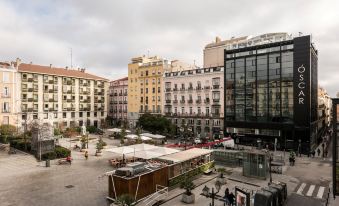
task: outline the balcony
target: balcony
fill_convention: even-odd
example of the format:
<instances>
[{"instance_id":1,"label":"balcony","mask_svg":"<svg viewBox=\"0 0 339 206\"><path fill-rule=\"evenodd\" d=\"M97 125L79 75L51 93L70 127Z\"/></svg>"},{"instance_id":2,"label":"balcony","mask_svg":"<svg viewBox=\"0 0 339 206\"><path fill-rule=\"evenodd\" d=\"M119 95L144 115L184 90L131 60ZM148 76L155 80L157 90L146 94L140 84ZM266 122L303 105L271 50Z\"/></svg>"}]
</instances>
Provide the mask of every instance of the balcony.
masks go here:
<instances>
[{"instance_id":1,"label":"balcony","mask_svg":"<svg viewBox=\"0 0 339 206\"><path fill-rule=\"evenodd\" d=\"M178 88L174 88L173 91L178 91Z\"/></svg>"},{"instance_id":2,"label":"balcony","mask_svg":"<svg viewBox=\"0 0 339 206\"><path fill-rule=\"evenodd\" d=\"M202 87L201 86L197 86L196 89L197 90L202 90Z\"/></svg>"},{"instance_id":3,"label":"balcony","mask_svg":"<svg viewBox=\"0 0 339 206\"><path fill-rule=\"evenodd\" d=\"M191 86L187 88L189 89L187 90L192 91L193 89L193 87Z\"/></svg>"},{"instance_id":4,"label":"balcony","mask_svg":"<svg viewBox=\"0 0 339 206\"><path fill-rule=\"evenodd\" d=\"M220 87L220 85L213 85L213 89L219 89Z\"/></svg>"},{"instance_id":5,"label":"balcony","mask_svg":"<svg viewBox=\"0 0 339 206\"><path fill-rule=\"evenodd\" d=\"M185 103L185 100L180 100L180 103Z\"/></svg>"},{"instance_id":6,"label":"balcony","mask_svg":"<svg viewBox=\"0 0 339 206\"><path fill-rule=\"evenodd\" d=\"M197 104L201 104L202 101L199 99L197 100L196 101Z\"/></svg>"},{"instance_id":7,"label":"balcony","mask_svg":"<svg viewBox=\"0 0 339 206\"><path fill-rule=\"evenodd\" d=\"M33 88L28 88L28 92L33 92Z\"/></svg>"},{"instance_id":8,"label":"balcony","mask_svg":"<svg viewBox=\"0 0 339 206\"><path fill-rule=\"evenodd\" d=\"M220 118L220 113L212 113L212 117L215 118Z\"/></svg>"},{"instance_id":9,"label":"balcony","mask_svg":"<svg viewBox=\"0 0 339 206\"><path fill-rule=\"evenodd\" d=\"M173 103L177 104L178 102L178 100L173 100Z\"/></svg>"},{"instance_id":10,"label":"balcony","mask_svg":"<svg viewBox=\"0 0 339 206\"><path fill-rule=\"evenodd\" d=\"M123 101L124 104L128 104L127 103L126 99L125 101Z\"/></svg>"},{"instance_id":11,"label":"balcony","mask_svg":"<svg viewBox=\"0 0 339 206\"><path fill-rule=\"evenodd\" d=\"M123 96L123 93L119 93L119 96Z\"/></svg>"},{"instance_id":12,"label":"balcony","mask_svg":"<svg viewBox=\"0 0 339 206\"><path fill-rule=\"evenodd\" d=\"M12 96L9 94L2 94L1 97L4 98L10 98Z\"/></svg>"},{"instance_id":13,"label":"balcony","mask_svg":"<svg viewBox=\"0 0 339 206\"><path fill-rule=\"evenodd\" d=\"M192 104L193 102L193 100L191 99L187 101L189 102L187 103Z\"/></svg>"},{"instance_id":14,"label":"balcony","mask_svg":"<svg viewBox=\"0 0 339 206\"><path fill-rule=\"evenodd\" d=\"M185 88L180 88L180 91L185 91Z\"/></svg>"},{"instance_id":15,"label":"balcony","mask_svg":"<svg viewBox=\"0 0 339 206\"><path fill-rule=\"evenodd\" d=\"M171 100L166 100L166 103L171 103Z\"/></svg>"},{"instance_id":16,"label":"balcony","mask_svg":"<svg viewBox=\"0 0 339 206\"><path fill-rule=\"evenodd\" d=\"M124 96L127 96L129 94L126 92L125 91Z\"/></svg>"},{"instance_id":17,"label":"balcony","mask_svg":"<svg viewBox=\"0 0 339 206\"><path fill-rule=\"evenodd\" d=\"M2 109L2 113L10 113L10 109Z\"/></svg>"},{"instance_id":18,"label":"balcony","mask_svg":"<svg viewBox=\"0 0 339 206\"><path fill-rule=\"evenodd\" d=\"M166 88L165 90L166 92L170 92L171 90L171 88Z\"/></svg>"},{"instance_id":19,"label":"balcony","mask_svg":"<svg viewBox=\"0 0 339 206\"><path fill-rule=\"evenodd\" d=\"M81 92L80 93L80 94L85 95L89 95L91 93L88 91L83 91Z\"/></svg>"},{"instance_id":20,"label":"balcony","mask_svg":"<svg viewBox=\"0 0 339 206\"><path fill-rule=\"evenodd\" d=\"M214 104L215 103L219 103L220 101L220 99L213 99Z\"/></svg>"},{"instance_id":21,"label":"balcony","mask_svg":"<svg viewBox=\"0 0 339 206\"><path fill-rule=\"evenodd\" d=\"M104 88L104 84L97 84L97 87L102 88Z\"/></svg>"},{"instance_id":22,"label":"balcony","mask_svg":"<svg viewBox=\"0 0 339 206\"><path fill-rule=\"evenodd\" d=\"M210 86L204 86L205 91L206 90L210 90Z\"/></svg>"},{"instance_id":23,"label":"balcony","mask_svg":"<svg viewBox=\"0 0 339 206\"><path fill-rule=\"evenodd\" d=\"M48 83L50 84L54 84L54 80L49 80Z\"/></svg>"},{"instance_id":24,"label":"balcony","mask_svg":"<svg viewBox=\"0 0 339 206\"><path fill-rule=\"evenodd\" d=\"M207 97L204 101L204 103L208 104L209 102L210 104L210 99L208 98Z\"/></svg>"},{"instance_id":25,"label":"balcony","mask_svg":"<svg viewBox=\"0 0 339 206\"><path fill-rule=\"evenodd\" d=\"M118 96L118 94L116 93L114 93L114 96Z\"/></svg>"},{"instance_id":26,"label":"balcony","mask_svg":"<svg viewBox=\"0 0 339 206\"><path fill-rule=\"evenodd\" d=\"M28 80L27 78L28 82L33 82L33 78L28 78Z\"/></svg>"}]
</instances>

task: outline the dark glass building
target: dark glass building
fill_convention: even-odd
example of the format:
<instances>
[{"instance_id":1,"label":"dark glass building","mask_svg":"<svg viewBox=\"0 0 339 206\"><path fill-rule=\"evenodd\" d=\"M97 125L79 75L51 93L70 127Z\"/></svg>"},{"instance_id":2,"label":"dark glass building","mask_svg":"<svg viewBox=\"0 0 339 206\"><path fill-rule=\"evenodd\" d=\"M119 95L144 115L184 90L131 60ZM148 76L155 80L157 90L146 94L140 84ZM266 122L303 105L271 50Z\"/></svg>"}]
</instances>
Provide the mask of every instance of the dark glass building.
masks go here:
<instances>
[{"instance_id":1,"label":"dark glass building","mask_svg":"<svg viewBox=\"0 0 339 206\"><path fill-rule=\"evenodd\" d=\"M316 147L318 131L317 103L318 99L317 60L317 51L312 44L310 36L302 36L281 41L261 43L258 45L253 44L231 50L225 49L224 54L224 65L225 69L224 78L225 117L224 126L226 133L234 133L241 137L240 143L249 144L253 144L259 139L270 146L277 139L277 149L292 148L299 150L303 153L307 153Z\"/></svg>"}]
</instances>

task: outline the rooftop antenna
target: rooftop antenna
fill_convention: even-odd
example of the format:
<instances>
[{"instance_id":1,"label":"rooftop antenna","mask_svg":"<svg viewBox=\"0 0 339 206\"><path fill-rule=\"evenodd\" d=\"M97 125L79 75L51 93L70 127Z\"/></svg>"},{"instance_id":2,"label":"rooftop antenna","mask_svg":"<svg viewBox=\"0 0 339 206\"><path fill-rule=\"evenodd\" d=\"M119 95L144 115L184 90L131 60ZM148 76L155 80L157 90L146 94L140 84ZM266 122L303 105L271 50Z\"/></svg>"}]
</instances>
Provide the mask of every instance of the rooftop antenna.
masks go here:
<instances>
[{"instance_id":1,"label":"rooftop antenna","mask_svg":"<svg viewBox=\"0 0 339 206\"><path fill-rule=\"evenodd\" d=\"M147 56L149 59L149 49L147 52L148 56Z\"/></svg>"},{"instance_id":2,"label":"rooftop antenna","mask_svg":"<svg viewBox=\"0 0 339 206\"><path fill-rule=\"evenodd\" d=\"M72 61L72 48L70 48L70 52L71 62L71 70L73 68Z\"/></svg>"}]
</instances>

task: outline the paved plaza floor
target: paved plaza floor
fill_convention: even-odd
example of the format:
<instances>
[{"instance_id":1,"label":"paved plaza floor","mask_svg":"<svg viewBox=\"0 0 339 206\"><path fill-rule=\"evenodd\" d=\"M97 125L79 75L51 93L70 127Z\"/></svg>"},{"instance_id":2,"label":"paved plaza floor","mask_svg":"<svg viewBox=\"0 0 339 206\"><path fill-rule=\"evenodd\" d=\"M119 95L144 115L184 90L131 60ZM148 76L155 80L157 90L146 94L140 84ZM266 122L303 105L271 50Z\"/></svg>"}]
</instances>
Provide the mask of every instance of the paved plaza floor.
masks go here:
<instances>
[{"instance_id":1,"label":"paved plaza floor","mask_svg":"<svg viewBox=\"0 0 339 206\"><path fill-rule=\"evenodd\" d=\"M89 145L89 159L86 160L83 153L76 151L72 151L72 156L74 160L72 165L57 165L55 160L51 162L51 167L45 167L45 162L38 162L33 156L23 153L19 153L11 155L0 151L0 206L61 206L75 205L84 206L102 206L109 205L106 199L108 191L108 183L107 178L103 174L114 169L109 165L108 160L114 157L114 154L107 152L103 152L103 156L99 157L94 156L95 150L95 139ZM331 179L331 166L329 160L318 158L298 157L295 167L285 166L282 175L277 174L273 174L273 180L279 180L287 183L289 198L286 206L301 205L305 202L310 202L314 205L323 205L323 200L328 190ZM226 168L232 170L232 174L227 176L227 184L223 185L219 193L222 197L227 186L233 193L236 186L254 193L261 188L267 186L268 179L264 181L256 179L243 177L240 168ZM202 188L206 185L211 188L214 187L216 174L208 176L202 175L193 182L198 186L192 191L195 195L195 205L205 206L210 204L211 199L201 196ZM165 203L163 205L167 206L182 205L187 205L181 202L181 195L185 190L176 187L170 191ZM75 145L75 143L70 144L67 139L61 139L60 144L66 147L70 147ZM113 140L103 139L112 147L119 144L119 140ZM223 202L216 200L215 206L223 205ZM337 202L331 199L331 205L336 205ZM316 198L320 193L323 198Z\"/></svg>"}]
</instances>

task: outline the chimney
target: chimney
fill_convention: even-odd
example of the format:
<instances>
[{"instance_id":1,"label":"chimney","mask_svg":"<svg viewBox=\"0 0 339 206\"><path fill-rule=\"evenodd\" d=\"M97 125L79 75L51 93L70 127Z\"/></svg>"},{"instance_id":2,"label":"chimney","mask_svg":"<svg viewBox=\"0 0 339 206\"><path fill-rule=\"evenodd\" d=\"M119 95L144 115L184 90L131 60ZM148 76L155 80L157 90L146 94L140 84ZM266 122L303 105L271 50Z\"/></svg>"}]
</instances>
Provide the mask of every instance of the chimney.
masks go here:
<instances>
[{"instance_id":1,"label":"chimney","mask_svg":"<svg viewBox=\"0 0 339 206\"><path fill-rule=\"evenodd\" d=\"M67 67L66 65L65 70L68 70L68 66Z\"/></svg>"},{"instance_id":2,"label":"chimney","mask_svg":"<svg viewBox=\"0 0 339 206\"><path fill-rule=\"evenodd\" d=\"M50 64L50 68L52 68L52 64Z\"/></svg>"},{"instance_id":3,"label":"chimney","mask_svg":"<svg viewBox=\"0 0 339 206\"><path fill-rule=\"evenodd\" d=\"M21 59L20 58L16 58L16 66L18 67L21 63Z\"/></svg>"},{"instance_id":4,"label":"chimney","mask_svg":"<svg viewBox=\"0 0 339 206\"><path fill-rule=\"evenodd\" d=\"M221 38L217 36L216 39L216 43L217 43L221 42Z\"/></svg>"},{"instance_id":5,"label":"chimney","mask_svg":"<svg viewBox=\"0 0 339 206\"><path fill-rule=\"evenodd\" d=\"M32 65L33 63L31 60L30 64Z\"/></svg>"}]
</instances>

